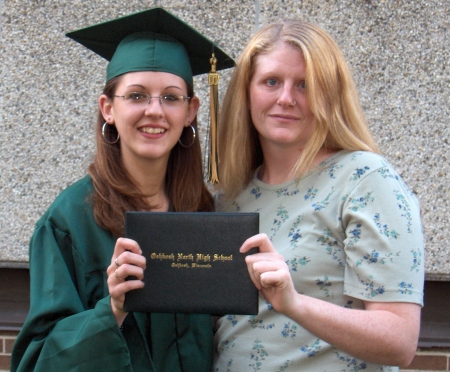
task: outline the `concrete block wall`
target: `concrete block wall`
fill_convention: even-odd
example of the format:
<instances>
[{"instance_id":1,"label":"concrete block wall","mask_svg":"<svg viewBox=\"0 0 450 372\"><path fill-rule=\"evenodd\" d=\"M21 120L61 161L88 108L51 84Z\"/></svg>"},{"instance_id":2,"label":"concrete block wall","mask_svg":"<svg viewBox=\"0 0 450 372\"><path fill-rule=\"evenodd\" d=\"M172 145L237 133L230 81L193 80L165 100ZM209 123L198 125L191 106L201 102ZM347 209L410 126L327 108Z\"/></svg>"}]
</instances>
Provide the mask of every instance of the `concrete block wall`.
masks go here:
<instances>
[{"instance_id":1,"label":"concrete block wall","mask_svg":"<svg viewBox=\"0 0 450 372\"><path fill-rule=\"evenodd\" d=\"M0 116L0 263L5 264L27 263L27 245L35 222L59 192L84 174L94 152L93 129L98 97L104 83L106 61L64 36L64 32L155 6L163 6L191 24L221 46L233 57L237 57L257 26L283 18L297 17L319 24L337 39L353 71L370 124L385 156L397 169L420 199L426 238L426 269L429 276L440 279L450 279L450 256L446 248L450 233L449 222L450 147L449 30L450 1L446 0L397 0L385 1L363 0L225 0L161 1L47 0L0 0L1 13ZM204 75L195 79L196 91L203 103L200 113L200 124L207 123L207 88ZM229 76L229 71L222 74L221 95ZM203 124L201 134L205 134Z\"/></svg>"},{"instance_id":2,"label":"concrete block wall","mask_svg":"<svg viewBox=\"0 0 450 372\"><path fill-rule=\"evenodd\" d=\"M94 152L93 129L98 98L104 83L106 62L64 36L67 31L156 6L162 6L174 13L202 32L236 58L257 26L283 18L297 17L319 24L333 36L341 47L353 71L368 119L385 156L396 168L420 200L426 241L425 265L428 278L435 280L450 280L450 254L447 248L449 239L450 131L449 0L254 0L216 0L168 1L131 0L127 1L81 0L0 0L0 267L26 266L28 261L27 246L36 221L60 191L85 174ZM412 366L413 370L449 370L449 349L420 349ZM208 118L206 77L195 77L196 92L203 104L200 112L201 138L205 136ZM0 369L8 369L9 355L15 333L0 333ZM222 97L230 73L225 71L222 75L220 93Z\"/></svg>"}]
</instances>

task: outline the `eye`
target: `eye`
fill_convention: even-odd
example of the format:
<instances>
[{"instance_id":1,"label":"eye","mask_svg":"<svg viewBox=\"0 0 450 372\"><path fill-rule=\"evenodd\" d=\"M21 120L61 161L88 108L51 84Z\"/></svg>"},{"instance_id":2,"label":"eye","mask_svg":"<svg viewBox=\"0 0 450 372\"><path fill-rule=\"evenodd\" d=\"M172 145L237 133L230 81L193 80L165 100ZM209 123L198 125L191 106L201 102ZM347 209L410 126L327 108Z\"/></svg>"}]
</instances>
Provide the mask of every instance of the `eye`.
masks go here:
<instances>
[{"instance_id":1,"label":"eye","mask_svg":"<svg viewBox=\"0 0 450 372\"><path fill-rule=\"evenodd\" d=\"M182 96L181 96L174 94L166 94L161 96L162 100L173 103L178 102L182 100Z\"/></svg>"},{"instance_id":2,"label":"eye","mask_svg":"<svg viewBox=\"0 0 450 372\"><path fill-rule=\"evenodd\" d=\"M132 92L125 95L125 99L131 101L139 102L143 101L148 100L148 94L136 92Z\"/></svg>"},{"instance_id":3,"label":"eye","mask_svg":"<svg viewBox=\"0 0 450 372\"><path fill-rule=\"evenodd\" d=\"M306 88L306 83L307 82L303 81L299 83L299 88L303 90L307 89Z\"/></svg>"},{"instance_id":4,"label":"eye","mask_svg":"<svg viewBox=\"0 0 450 372\"><path fill-rule=\"evenodd\" d=\"M266 84L269 86L276 86L278 82L277 79L273 78L270 78L266 80Z\"/></svg>"}]
</instances>

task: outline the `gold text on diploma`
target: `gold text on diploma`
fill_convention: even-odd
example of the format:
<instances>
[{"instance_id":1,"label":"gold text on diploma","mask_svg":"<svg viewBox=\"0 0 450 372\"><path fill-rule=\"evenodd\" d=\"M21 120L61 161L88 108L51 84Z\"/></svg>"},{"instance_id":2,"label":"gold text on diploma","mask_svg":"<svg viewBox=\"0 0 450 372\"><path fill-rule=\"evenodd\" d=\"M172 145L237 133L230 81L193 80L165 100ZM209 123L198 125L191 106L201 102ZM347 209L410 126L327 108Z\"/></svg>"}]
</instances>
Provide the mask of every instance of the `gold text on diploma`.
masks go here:
<instances>
[{"instance_id":1,"label":"gold text on diploma","mask_svg":"<svg viewBox=\"0 0 450 372\"><path fill-rule=\"evenodd\" d=\"M200 262L205 263L213 261L222 261L220 262L229 261L233 261L233 254L228 255L220 254L213 254L213 255L200 253L193 254L179 253L173 254L175 253L166 254L168 253L158 253L154 252L149 255L152 260L168 260L173 262L178 261L176 262L183 261ZM185 267L178 265L171 265L174 267Z\"/></svg>"},{"instance_id":2,"label":"gold text on diploma","mask_svg":"<svg viewBox=\"0 0 450 372\"><path fill-rule=\"evenodd\" d=\"M232 255L214 254L213 259L213 261L232 261L233 259L233 255L231 254Z\"/></svg>"},{"instance_id":3,"label":"gold text on diploma","mask_svg":"<svg viewBox=\"0 0 450 372\"><path fill-rule=\"evenodd\" d=\"M158 253L152 253L151 255L151 259L167 260L171 260L174 261L175 259L175 257L173 253L172 254Z\"/></svg>"}]
</instances>

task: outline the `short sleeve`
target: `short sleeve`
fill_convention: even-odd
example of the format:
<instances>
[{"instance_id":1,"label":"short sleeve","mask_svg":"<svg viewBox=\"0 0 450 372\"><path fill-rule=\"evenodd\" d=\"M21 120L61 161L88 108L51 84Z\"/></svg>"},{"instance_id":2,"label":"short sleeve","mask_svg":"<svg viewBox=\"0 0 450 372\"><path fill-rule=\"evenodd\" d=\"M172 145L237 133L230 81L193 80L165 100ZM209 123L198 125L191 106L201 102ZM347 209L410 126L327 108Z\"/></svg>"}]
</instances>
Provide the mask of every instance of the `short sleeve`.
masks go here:
<instances>
[{"instance_id":1,"label":"short sleeve","mask_svg":"<svg viewBox=\"0 0 450 372\"><path fill-rule=\"evenodd\" d=\"M410 192L401 178L389 165L372 170L369 166L367 169L356 168L349 182L348 192L344 197L342 220L346 238L344 242L347 262L345 273L344 294L364 300L379 302L409 302L423 305L424 262L424 240L417 198Z\"/></svg>"}]
</instances>

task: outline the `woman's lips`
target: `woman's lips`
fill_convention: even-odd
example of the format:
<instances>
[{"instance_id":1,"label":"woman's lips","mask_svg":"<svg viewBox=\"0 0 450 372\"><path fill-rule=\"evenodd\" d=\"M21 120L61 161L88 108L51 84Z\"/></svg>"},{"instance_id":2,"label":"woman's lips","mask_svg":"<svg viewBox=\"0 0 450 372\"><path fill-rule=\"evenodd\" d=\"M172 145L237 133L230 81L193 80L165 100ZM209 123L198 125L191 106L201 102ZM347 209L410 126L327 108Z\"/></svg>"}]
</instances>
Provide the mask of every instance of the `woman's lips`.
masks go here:
<instances>
[{"instance_id":1,"label":"woman's lips","mask_svg":"<svg viewBox=\"0 0 450 372\"><path fill-rule=\"evenodd\" d=\"M290 121L294 120L298 120L299 119L295 116L283 114L271 114L269 116L275 119L282 120L286 120Z\"/></svg>"},{"instance_id":2,"label":"woman's lips","mask_svg":"<svg viewBox=\"0 0 450 372\"><path fill-rule=\"evenodd\" d=\"M145 127L141 127L143 128L138 129L142 132L150 134L161 134L167 131L163 128Z\"/></svg>"}]
</instances>

